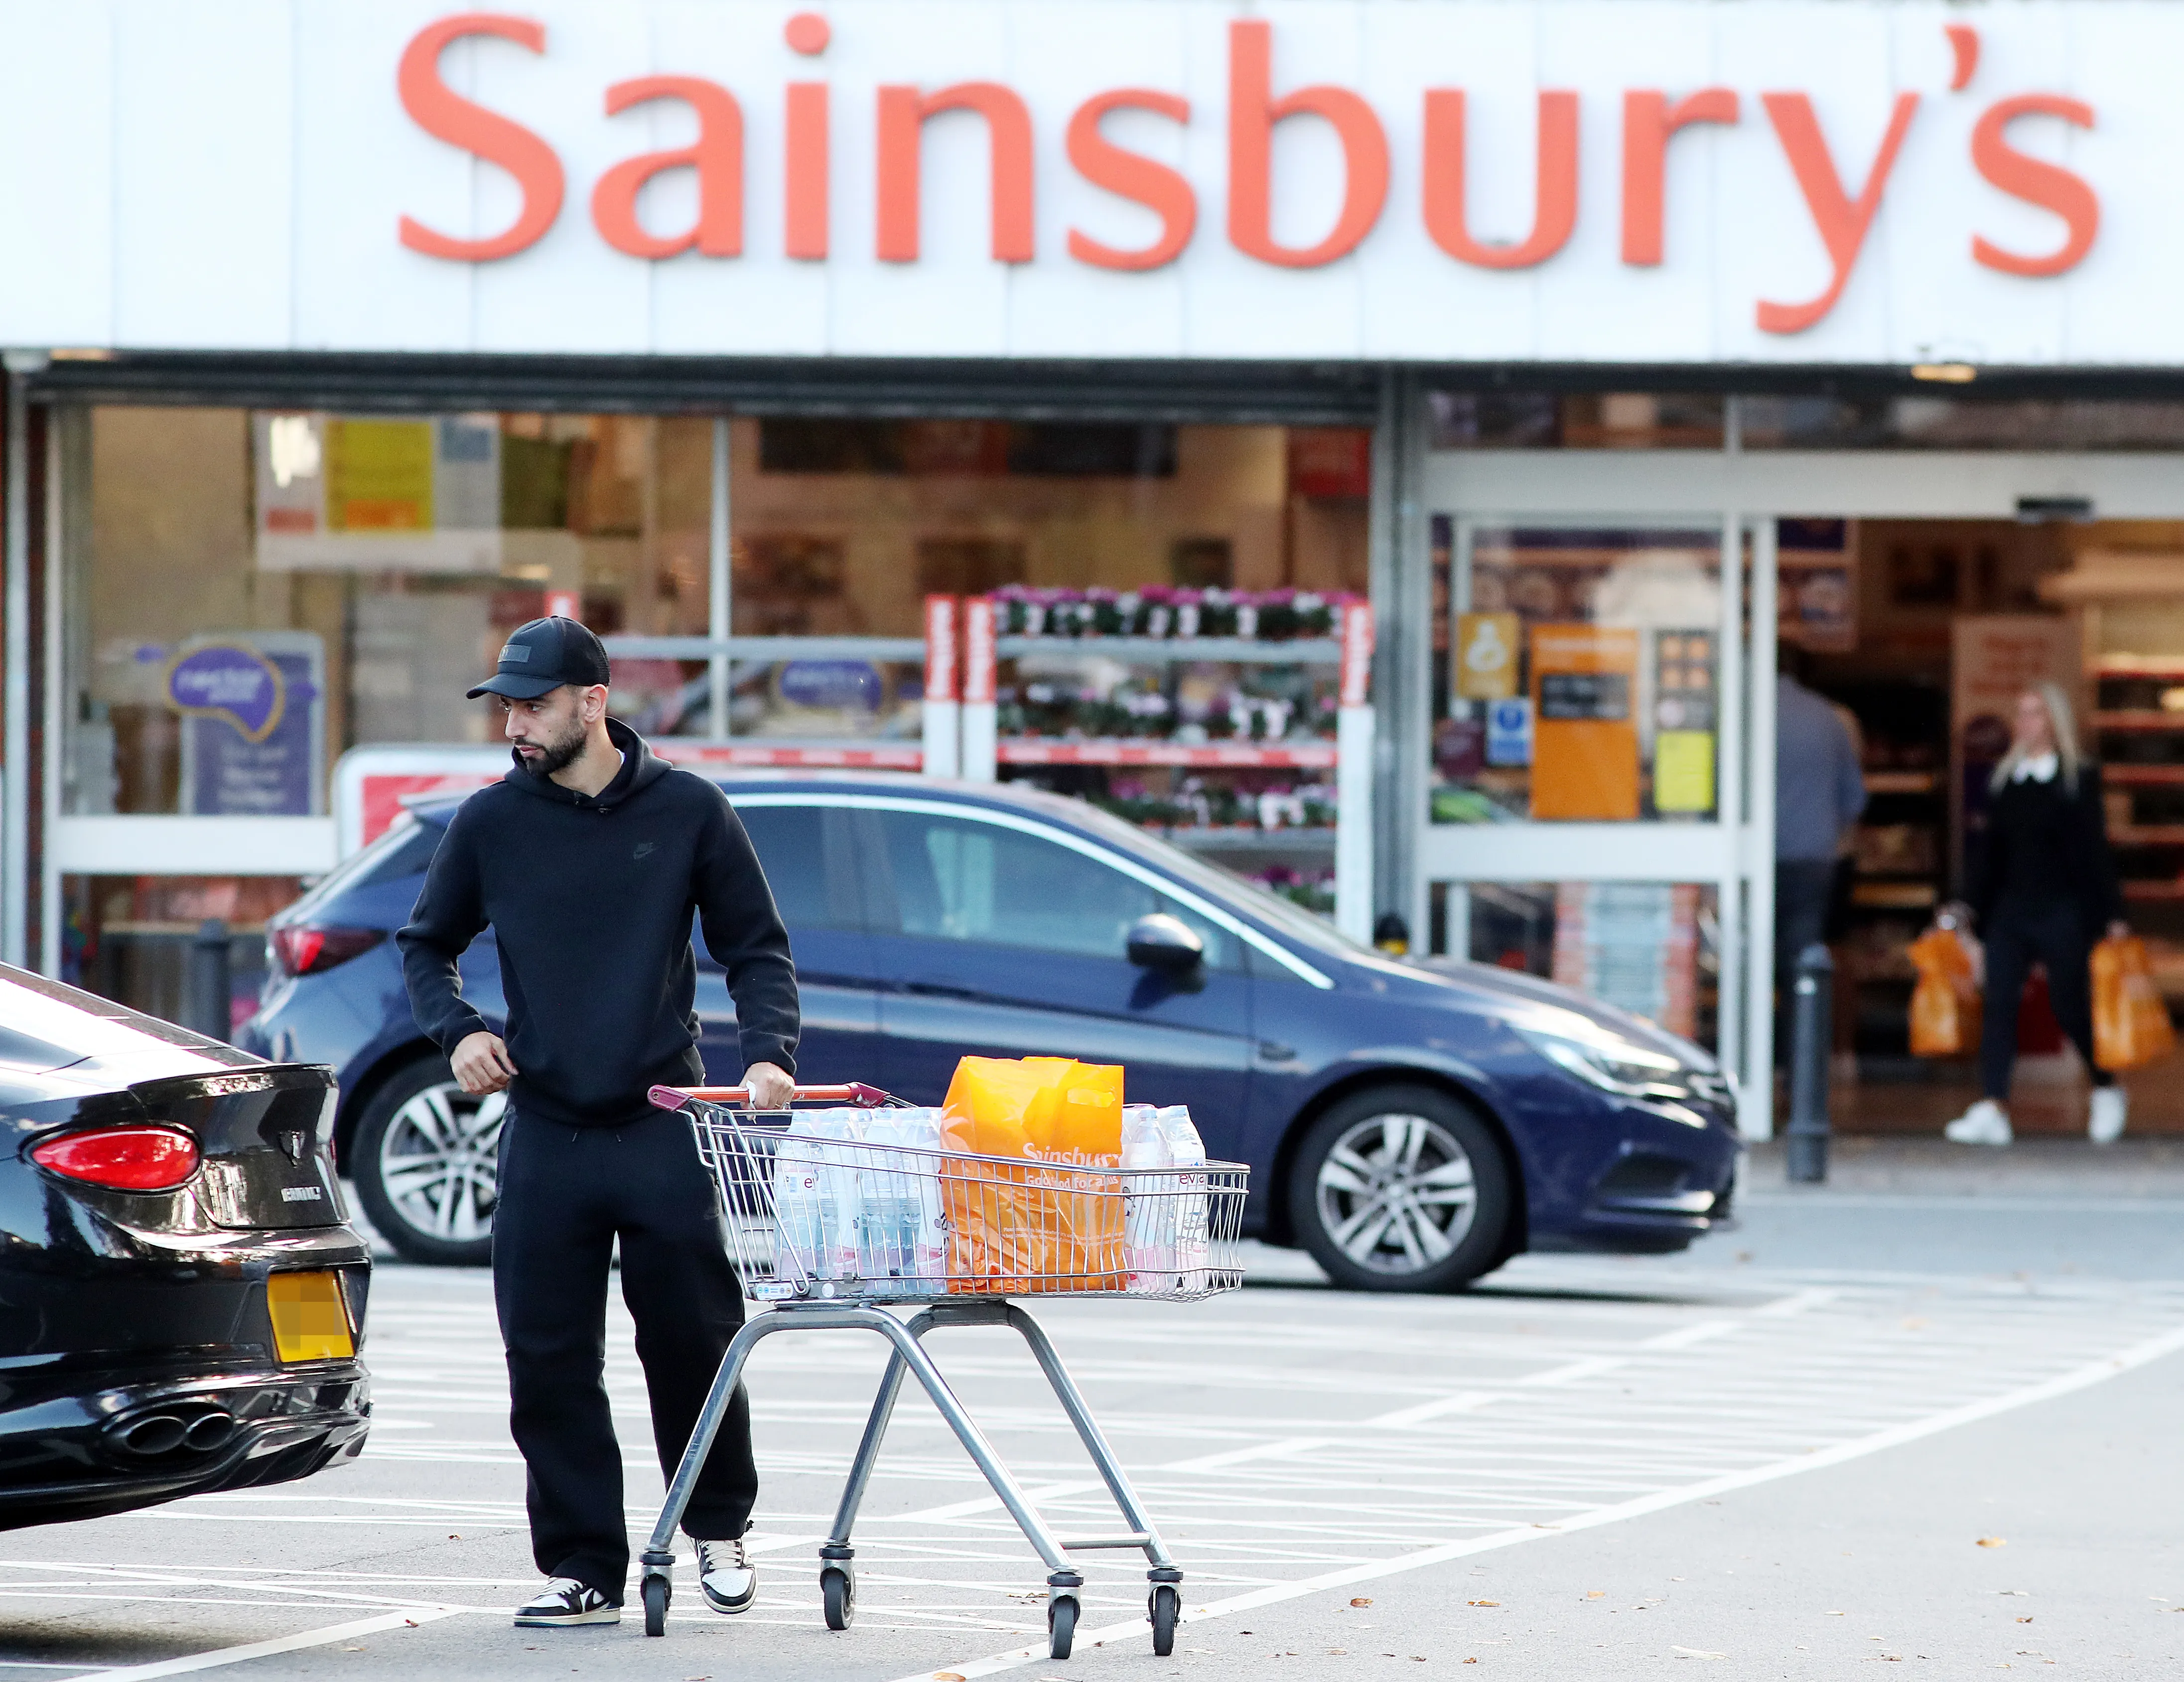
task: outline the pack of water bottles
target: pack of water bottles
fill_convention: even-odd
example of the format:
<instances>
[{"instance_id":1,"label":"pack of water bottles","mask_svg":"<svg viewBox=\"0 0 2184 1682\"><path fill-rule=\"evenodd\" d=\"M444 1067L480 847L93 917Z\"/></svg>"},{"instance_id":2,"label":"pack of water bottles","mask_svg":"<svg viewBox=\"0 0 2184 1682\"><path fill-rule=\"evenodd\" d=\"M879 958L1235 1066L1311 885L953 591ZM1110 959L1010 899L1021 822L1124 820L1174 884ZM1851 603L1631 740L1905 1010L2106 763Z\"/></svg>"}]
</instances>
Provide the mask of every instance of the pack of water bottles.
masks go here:
<instances>
[{"instance_id":1,"label":"pack of water bottles","mask_svg":"<svg viewBox=\"0 0 2184 1682\"><path fill-rule=\"evenodd\" d=\"M1119 1153L1061 1161L987 1155L964 1147L970 1135L959 1112L939 1108L829 1108L760 1117L710 1108L698 1119L705 1154L720 1174L746 1281L760 1299L850 1296L891 1300L956 1295L1096 1294L1195 1300L1240 1283L1237 1247L1247 1171L1239 1165L1210 1162L1187 1108L1122 1106Z\"/></svg>"}]
</instances>

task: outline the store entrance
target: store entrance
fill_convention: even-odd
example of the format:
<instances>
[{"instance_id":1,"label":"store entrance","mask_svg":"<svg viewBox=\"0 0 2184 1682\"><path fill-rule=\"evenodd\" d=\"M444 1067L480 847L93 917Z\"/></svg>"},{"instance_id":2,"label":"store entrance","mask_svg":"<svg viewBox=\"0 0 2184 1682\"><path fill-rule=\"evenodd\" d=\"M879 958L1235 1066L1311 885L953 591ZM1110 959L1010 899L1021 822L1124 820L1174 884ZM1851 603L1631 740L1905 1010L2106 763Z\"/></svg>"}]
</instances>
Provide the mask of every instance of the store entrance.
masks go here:
<instances>
[{"instance_id":1,"label":"store entrance","mask_svg":"<svg viewBox=\"0 0 2184 1682\"><path fill-rule=\"evenodd\" d=\"M1446 626L1427 683L1437 716L1424 791L1418 907L1439 951L1555 975L1592 989L1690 961L1702 1003L1696 1023L1743 1082L1747 1134L1763 1138L1774 1129L1774 796L1782 765L1777 741L1778 642L1797 677L1854 723L1869 804L1845 849L1830 932L1837 960L1836 1122L1845 1132L1934 1133L1979 1094L1972 1062L1909 1055L1910 944L1964 887L1983 840L1989 777L2007 749L2014 699L2030 682L2054 680L2073 703L2086 758L2101 768L2108 826L2130 918L2171 1002L2184 997L2184 476L2174 454L1754 449L1447 449L1428 455L1435 621ZM1712 647L1713 809L1680 812L1684 766L1639 740L1635 809L1567 816L1540 799L1536 765L1524 800L1495 799L1494 752L1462 688L1464 638L1479 630L1478 583L1504 566L1520 644L1587 621L1604 660L1607 627L1631 619L1641 573L1667 578L1665 549L1696 552L1705 531L1736 534L1745 576ZM2020 1011L2014 1119L2020 1133L2085 1133L2086 1078L2035 979ZM2184 1061L2131 1075L2132 1132L2184 1133ZM1552 551L1579 532L1601 572L1535 624L1527 606L1568 570ZM1502 727L1547 721L1538 677L1526 667ZM1634 672L1661 666L1663 623L1641 633ZM1658 676L1634 701L1659 711Z\"/></svg>"},{"instance_id":2,"label":"store entrance","mask_svg":"<svg viewBox=\"0 0 2184 1682\"><path fill-rule=\"evenodd\" d=\"M1907 950L1942 905L1968 893L1986 844L1990 787L2017 694L2033 682L2053 681L2076 706L2076 743L2102 780L2103 814L2129 918L2171 1001L2184 996L2184 526L2163 522L1871 520L1844 522L1848 574L1807 575L1797 545L1801 521L1782 521L1780 586L1785 638L1805 682L1854 719L1866 771L1869 806L1848 844L1829 938L1837 961L1836 1067L1839 1123L1858 1133L1930 1133L1980 1095L1971 1061L1912 1056L1907 1028L1914 972ZM2014 1013L2019 1054L2009 1111L2020 1133L2084 1134L2087 1074L2049 1009L2047 975L2036 972ZM2184 1069L2159 1063L2130 1078L2131 1127L2137 1133L2184 1133Z\"/></svg>"}]
</instances>

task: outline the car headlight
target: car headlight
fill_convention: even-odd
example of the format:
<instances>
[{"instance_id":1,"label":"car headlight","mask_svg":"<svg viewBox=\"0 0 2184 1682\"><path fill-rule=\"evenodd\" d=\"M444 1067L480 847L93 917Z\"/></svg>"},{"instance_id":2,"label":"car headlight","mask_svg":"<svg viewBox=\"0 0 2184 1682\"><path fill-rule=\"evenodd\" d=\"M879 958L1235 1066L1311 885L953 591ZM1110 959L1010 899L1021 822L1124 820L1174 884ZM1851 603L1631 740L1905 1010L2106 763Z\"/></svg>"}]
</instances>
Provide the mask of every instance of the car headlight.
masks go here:
<instances>
[{"instance_id":1,"label":"car headlight","mask_svg":"<svg viewBox=\"0 0 2184 1682\"><path fill-rule=\"evenodd\" d=\"M1673 1103L1696 1099L1712 1103L1721 1102L1728 1095L1726 1077L1693 1067L1674 1055L1607 1036L1578 1037L1521 1027L1517 1031L1540 1054L1564 1072L1592 1086L1623 1097Z\"/></svg>"}]
</instances>

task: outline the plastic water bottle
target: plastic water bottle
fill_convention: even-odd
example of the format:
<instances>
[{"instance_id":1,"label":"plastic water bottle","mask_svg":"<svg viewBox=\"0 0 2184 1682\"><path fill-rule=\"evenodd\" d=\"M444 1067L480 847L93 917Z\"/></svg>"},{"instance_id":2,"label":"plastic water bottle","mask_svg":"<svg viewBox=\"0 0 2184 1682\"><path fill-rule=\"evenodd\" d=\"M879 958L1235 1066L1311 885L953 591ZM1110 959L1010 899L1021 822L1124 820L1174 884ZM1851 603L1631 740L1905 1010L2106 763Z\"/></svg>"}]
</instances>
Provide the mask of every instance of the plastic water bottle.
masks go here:
<instances>
[{"instance_id":1,"label":"plastic water bottle","mask_svg":"<svg viewBox=\"0 0 2184 1682\"><path fill-rule=\"evenodd\" d=\"M860 1273L859 1218L861 1212L861 1193L852 1149L865 1132L862 1113L853 1109L798 1112L776 1151L777 1270L786 1256L797 1281L854 1279Z\"/></svg>"},{"instance_id":2,"label":"plastic water bottle","mask_svg":"<svg viewBox=\"0 0 2184 1682\"><path fill-rule=\"evenodd\" d=\"M944 1289L946 1238L939 1189L938 1154L940 1144L940 1111L928 1108L876 1111L866 1128L869 1168L863 1177L863 1205L860 1231L861 1271L866 1281L894 1281L907 1294L934 1295Z\"/></svg>"},{"instance_id":3,"label":"plastic water bottle","mask_svg":"<svg viewBox=\"0 0 2184 1682\"><path fill-rule=\"evenodd\" d=\"M1131 1290L1151 1294L1173 1290L1175 1280L1174 1198L1167 1193L1167 1177L1154 1172L1172 1166L1168 1143L1158 1109L1148 1105L1126 1105L1123 1110L1121 1165L1125 1172L1124 1237Z\"/></svg>"},{"instance_id":4,"label":"plastic water bottle","mask_svg":"<svg viewBox=\"0 0 2184 1682\"><path fill-rule=\"evenodd\" d=\"M1174 1262L1178 1288L1187 1294L1207 1289L1210 1255L1206 1161L1204 1145L1185 1106L1162 1108L1157 1113L1171 1167L1177 1171L1170 1183L1176 1189L1168 1200L1173 1203Z\"/></svg>"}]
</instances>

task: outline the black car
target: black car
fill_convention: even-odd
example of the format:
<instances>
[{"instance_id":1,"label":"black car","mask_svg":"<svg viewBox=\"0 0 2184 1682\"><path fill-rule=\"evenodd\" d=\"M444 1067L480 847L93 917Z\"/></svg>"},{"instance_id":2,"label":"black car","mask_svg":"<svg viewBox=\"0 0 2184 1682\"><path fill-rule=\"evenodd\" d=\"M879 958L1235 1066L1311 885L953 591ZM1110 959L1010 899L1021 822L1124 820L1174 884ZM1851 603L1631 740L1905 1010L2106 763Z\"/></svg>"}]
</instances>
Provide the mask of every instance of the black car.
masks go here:
<instances>
[{"instance_id":1,"label":"black car","mask_svg":"<svg viewBox=\"0 0 2184 1682\"><path fill-rule=\"evenodd\" d=\"M195 1494L292 1481L361 1451L370 1409L367 1373L359 1359L370 1270L369 1250L346 1222L330 1150L336 1086L329 1067L275 1064L20 969L0 965L0 1529L95 1517Z\"/></svg>"}]
</instances>

